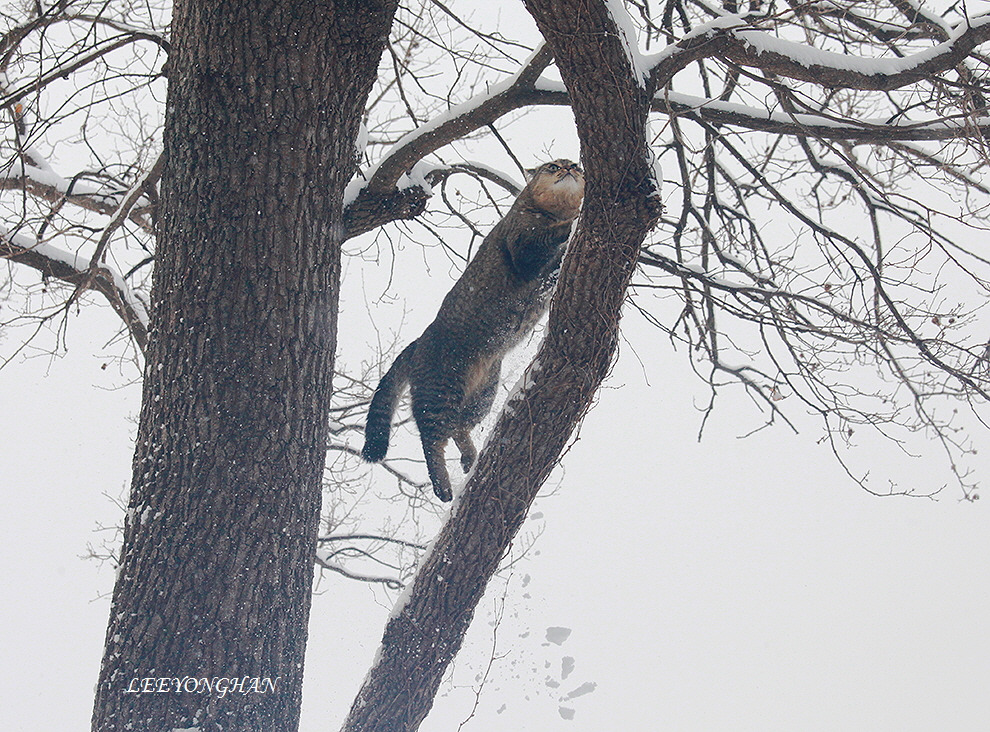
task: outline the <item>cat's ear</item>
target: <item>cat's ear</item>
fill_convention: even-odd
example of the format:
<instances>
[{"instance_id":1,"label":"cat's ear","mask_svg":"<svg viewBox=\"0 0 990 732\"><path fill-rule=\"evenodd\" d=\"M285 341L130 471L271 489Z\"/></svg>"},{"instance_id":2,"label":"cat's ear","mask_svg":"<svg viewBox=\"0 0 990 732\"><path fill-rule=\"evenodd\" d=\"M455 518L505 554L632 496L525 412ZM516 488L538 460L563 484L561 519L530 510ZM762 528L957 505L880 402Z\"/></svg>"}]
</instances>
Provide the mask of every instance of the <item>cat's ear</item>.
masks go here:
<instances>
[{"instance_id":1,"label":"cat's ear","mask_svg":"<svg viewBox=\"0 0 990 732\"><path fill-rule=\"evenodd\" d=\"M525 169L524 172L525 178L527 182L531 181L536 175L540 169L538 166L537 168Z\"/></svg>"}]
</instances>

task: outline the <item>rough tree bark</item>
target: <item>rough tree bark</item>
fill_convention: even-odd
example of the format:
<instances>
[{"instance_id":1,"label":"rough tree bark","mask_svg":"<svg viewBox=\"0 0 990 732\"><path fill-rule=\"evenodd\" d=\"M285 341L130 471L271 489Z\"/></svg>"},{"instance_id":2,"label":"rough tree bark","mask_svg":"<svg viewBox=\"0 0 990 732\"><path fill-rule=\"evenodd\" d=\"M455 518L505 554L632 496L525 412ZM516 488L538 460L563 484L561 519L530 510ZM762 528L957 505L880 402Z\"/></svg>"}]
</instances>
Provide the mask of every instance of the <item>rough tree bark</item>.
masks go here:
<instances>
[{"instance_id":1,"label":"rough tree bark","mask_svg":"<svg viewBox=\"0 0 990 732\"><path fill-rule=\"evenodd\" d=\"M395 0L328 1L256 0L235 3L182 0L175 5L165 134L162 212L143 400L123 546L93 718L93 730L166 730L196 726L204 732L297 729L334 355L344 186L354 170L354 140L396 7ZM266 693L174 693L184 678L267 677L277 681ZM132 693L134 679L173 678L163 686L171 693Z\"/></svg>"},{"instance_id":2,"label":"rough tree bark","mask_svg":"<svg viewBox=\"0 0 990 732\"><path fill-rule=\"evenodd\" d=\"M568 249L552 305L546 339L526 377L530 385L522 396L506 405L469 483L420 570L406 604L397 611L386 627L379 660L367 677L344 726L346 732L395 732L417 729L429 711L444 671L457 652L486 586L523 521L529 507L606 376L615 355L620 310L642 241L661 211L653 183L645 132L652 90L635 80L613 19L602 3L558 0L527 0L527 5L554 54L571 99L581 143L587 183L582 219Z\"/></svg>"}]
</instances>

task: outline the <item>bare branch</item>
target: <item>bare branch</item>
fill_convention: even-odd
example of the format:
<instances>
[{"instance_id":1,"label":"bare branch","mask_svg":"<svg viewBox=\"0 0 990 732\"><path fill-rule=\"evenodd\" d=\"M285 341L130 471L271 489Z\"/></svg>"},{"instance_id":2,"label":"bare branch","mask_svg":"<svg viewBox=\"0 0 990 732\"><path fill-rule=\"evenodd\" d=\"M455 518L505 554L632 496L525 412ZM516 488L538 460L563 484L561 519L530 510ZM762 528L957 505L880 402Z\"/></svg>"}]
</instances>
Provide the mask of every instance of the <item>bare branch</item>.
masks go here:
<instances>
[{"instance_id":1,"label":"bare branch","mask_svg":"<svg viewBox=\"0 0 990 732\"><path fill-rule=\"evenodd\" d=\"M143 351L147 344L147 318L143 305L129 290L118 275L104 265L94 269L79 268L72 263L76 258L66 252L61 256L52 256L56 249L24 242L22 237L0 232L0 259L6 259L38 270L46 278L52 278L73 285L95 290L102 294L124 323L138 347Z\"/></svg>"},{"instance_id":2,"label":"bare branch","mask_svg":"<svg viewBox=\"0 0 990 732\"><path fill-rule=\"evenodd\" d=\"M862 143L887 143L909 141L938 141L990 135L990 117L974 121L970 116L952 115L925 122L899 122L893 124L878 120L852 120L834 115L791 114L774 111L766 112L716 99L705 99L668 91L658 93L653 106L653 110L715 125L728 125L775 134L833 140L847 140Z\"/></svg>"}]
</instances>

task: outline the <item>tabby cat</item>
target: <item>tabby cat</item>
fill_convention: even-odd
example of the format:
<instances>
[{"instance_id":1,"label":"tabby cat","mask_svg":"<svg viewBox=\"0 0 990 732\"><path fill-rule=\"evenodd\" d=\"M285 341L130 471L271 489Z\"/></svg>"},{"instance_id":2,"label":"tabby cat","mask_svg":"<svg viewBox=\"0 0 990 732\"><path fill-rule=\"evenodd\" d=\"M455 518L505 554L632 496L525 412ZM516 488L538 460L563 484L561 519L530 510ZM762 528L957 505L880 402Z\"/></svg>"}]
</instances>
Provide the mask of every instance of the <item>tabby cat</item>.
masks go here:
<instances>
[{"instance_id":1,"label":"tabby cat","mask_svg":"<svg viewBox=\"0 0 990 732\"><path fill-rule=\"evenodd\" d=\"M495 225L441 305L434 320L419 337L403 350L378 385L369 409L362 455L368 462L379 462L387 453L392 415L407 382L411 389L413 415L421 437L429 473L436 495L443 501L451 501L452 491L444 457L445 446L452 437L460 452L463 471L468 471L478 456L469 432L489 413L498 387L502 358L531 331L547 307L567 241L584 197L584 177L582 169L570 160L558 159L529 171L529 181L504 218Z\"/></svg>"}]
</instances>

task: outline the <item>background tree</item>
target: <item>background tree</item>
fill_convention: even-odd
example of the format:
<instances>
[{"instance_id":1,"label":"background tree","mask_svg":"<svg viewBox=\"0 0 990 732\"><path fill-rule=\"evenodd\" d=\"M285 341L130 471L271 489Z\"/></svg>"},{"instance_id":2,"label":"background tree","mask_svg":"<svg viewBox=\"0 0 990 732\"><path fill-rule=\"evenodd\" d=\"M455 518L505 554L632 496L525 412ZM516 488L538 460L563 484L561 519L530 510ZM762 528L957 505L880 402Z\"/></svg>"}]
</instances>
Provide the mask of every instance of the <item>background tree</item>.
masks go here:
<instances>
[{"instance_id":1,"label":"background tree","mask_svg":"<svg viewBox=\"0 0 990 732\"><path fill-rule=\"evenodd\" d=\"M282 509L254 504L278 494L264 474L284 476L284 463L196 488L218 458L197 458L194 424L209 425L209 440L231 432L228 454L269 454L269 435L308 435L297 491L281 495L301 528L279 566L293 571L294 639L302 626L317 510L312 494L327 398L334 315L334 246L392 220L423 216L430 195L458 171L512 189L511 176L476 165L442 162L473 146L472 133L483 129L513 148L496 126L514 110L545 103L572 106L590 183L585 213L566 262L542 350L522 395L511 403L405 605L387 629L382 660L352 710L351 729L413 728L427 712L444 666L456 652L480 593L614 358L618 317L631 282L634 307L689 352L715 397L731 381L744 385L771 423L806 408L819 415L836 455L861 425L875 429L912 451L925 441L940 448L965 497L978 495L966 462L986 398L988 345L977 317L986 292L987 260L971 242L985 225L982 182L986 63L978 51L990 25L948 2L926 10L911 3L660 3L529 3L545 43L526 56L519 44L469 25L437 2L400 12L371 101L350 88L342 118L328 122L317 69L333 68L340 43L313 62L312 47L276 24L264 27L300 55L299 68L227 63L184 58L181 12L166 42L156 18L89 14L74 4L38 9L10 26L4 41L10 155L3 184L11 191L3 255L72 286L48 309L34 305L26 317L49 322L91 288L108 300L143 349L142 277L151 259L152 213L161 217L154 318L171 324L149 348L145 406L117 603L156 586L128 570L129 546L139 546L145 512L166 500L218 530L230 547L247 551L259 534L249 517L283 526ZM124 93L156 92L162 52L170 48L170 105L186 76L197 80L186 109L170 114L179 151L200 129L236 148L192 153L189 164L144 162L115 175L107 164L65 180L38 148L46 134L57 135L59 116L42 104L66 75L93 73L104 101ZM218 187L186 198L158 198L154 185L161 167L164 188L201 164ZM201 419L184 381L220 373L237 381L227 399L203 392ZM155 49L141 76L113 75L106 60L125 47ZM226 596L199 599L213 613L238 605L229 565L210 586ZM345 438L361 420L361 392L348 391L335 432ZM448 18L451 34L427 51L426 16ZM291 725L295 691L279 710L253 711L255 725L277 718ZM660 171L677 187L655 232ZM235 247L217 262L197 260L205 237ZM150 438L152 426L169 423L156 412L184 415L168 442ZM915 486L873 487L861 465L848 465L850 475L871 491L915 490ZM456 74L431 78L422 69L440 53ZM354 144L364 138L367 164L350 182ZM142 451L162 444L161 469L147 471ZM248 15L224 35L240 54ZM257 129L275 140L258 159L252 153ZM183 592L181 576L159 576L163 592ZM331 140L313 160L299 140ZM232 641L233 656L254 650L257 638ZM186 464L191 481L178 480L169 460ZM185 560L197 588L203 586L196 560ZM117 657L132 668L142 654L131 649ZM204 360L193 372L182 365L190 352ZM169 236L186 241L167 262ZM92 107L92 99L63 107L73 114ZM287 406L286 393L294 393L309 411ZM271 353L294 355L271 371ZM237 661L214 652L212 660L239 669ZM114 267L130 248L140 261ZM174 721L204 721L190 708ZM218 538L208 531L199 542L213 549ZM176 552L143 525L169 557ZM312 112L287 111L290 98ZM197 213L193 199L217 206ZM372 29L383 36L387 12ZM310 319L325 306L331 320ZM73 241L72 254L52 242ZM40 53L25 51L41 36ZM175 540L189 544L183 524Z\"/></svg>"}]
</instances>

